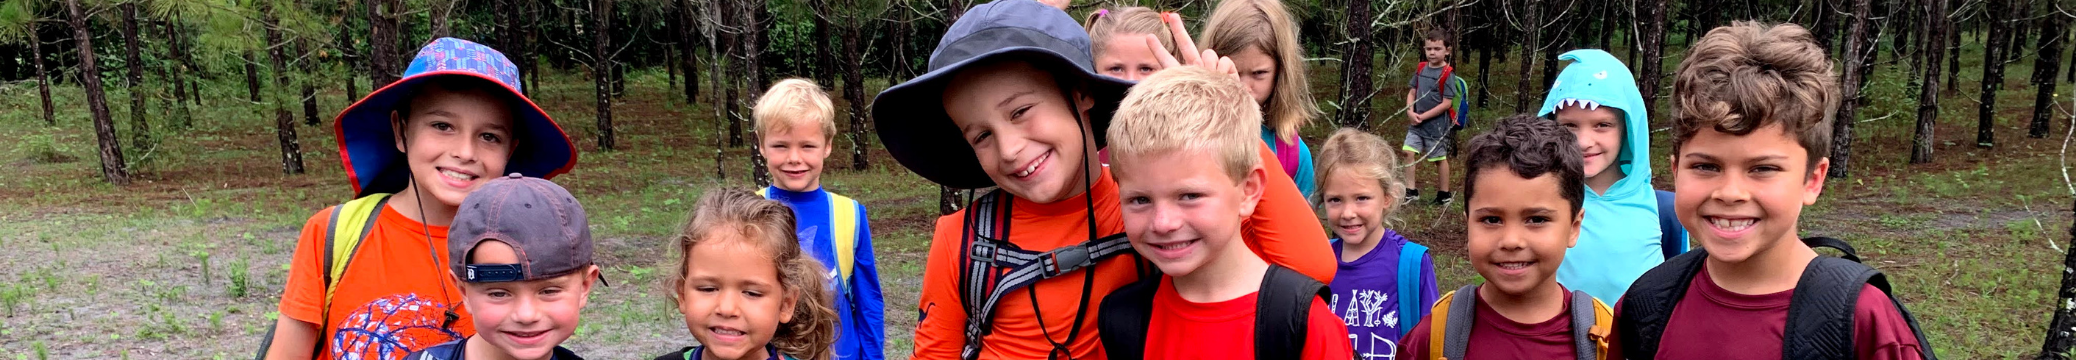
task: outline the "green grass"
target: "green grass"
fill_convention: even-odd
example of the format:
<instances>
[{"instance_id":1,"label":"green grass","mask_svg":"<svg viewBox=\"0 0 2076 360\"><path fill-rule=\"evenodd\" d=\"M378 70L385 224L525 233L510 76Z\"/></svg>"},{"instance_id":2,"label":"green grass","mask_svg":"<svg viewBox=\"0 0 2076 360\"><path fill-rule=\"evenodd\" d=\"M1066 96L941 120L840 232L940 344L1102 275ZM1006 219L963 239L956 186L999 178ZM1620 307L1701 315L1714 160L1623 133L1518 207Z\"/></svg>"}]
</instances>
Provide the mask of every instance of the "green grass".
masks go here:
<instances>
[{"instance_id":1,"label":"green grass","mask_svg":"<svg viewBox=\"0 0 2076 360\"><path fill-rule=\"evenodd\" d=\"M120 189L100 181L93 136L78 87L57 86L58 127L43 126L33 86L0 85L0 143L0 166L0 202L0 260L12 265L0 269L0 299L10 316L0 319L0 356L23 359L55 351L65 356L202 358L247 352L272 321L298 231L313 212L351 197L328 126L297 126L308 174L280 175L270 105L246 102L242 85L232 78L204 83L205 104L189 107L195 123L184 129L154 118L155 149L128 149L138 183ZM1942 355L1953 358L2026 357L2039 347L2059 276L2071 201L2058 161L2060 134L2039 141L2022 137L2033 93L2018 74L2029 74L2031 61L2014 62L1999 100L1999 149L1983 150L1972 147L1980 48L1970 43L1963 53L1960 92L1943 98L1935 164L1905 165L1916 107L1903 67L1884 64L1871 80L1854 138L1853 179L1834 179L1801 219L1805 235L1841 236L1860 248L1862 258L1891 275L1901 296L1924 324ZM596 151L591 85L581 74L549 73L531 96L559 122L583 150L577 170L556 179L578 197L588 211L601 263L612 286L595 289L572 347L594 358L640 358L691 344L660 281L676 267L667 245L699 194L719 186L749 186L748 149L714 147L726 135L713 117L711 92L694 105L683 105L660 71L637 71L614 112L620 150ZM898 358L910 352L915 302L937 201L935 187L899 166L873 143L868 169L848 169L851 140L840 137L823 185L865 202L871 217L888 302L888 354ZM1462 210L1410 204L1401 213L1401 234L1434 247L1437 275L1444 288L1480 281L1462 254ZM1474 132L1512 110L1513 63L1494 63L1488 105L1474 109ZM1373 100L1377 132L1395 141L1404 124L1390 122L1395 96ZM1337 72L1327 63L1313 71L1316 99L1334 100ZM348 101L335 85L318 93L326 121ZM110 101L124 145L128 145L127 101ZM1670 152L1670 131L1653 132L1653 155ZM1324 118L1303 130L1315 142L1334 130ZM1667 128L1669 101L1661 99L1651 128ZM1668 164L1657 162L1659 188L1672 188ZM1398 84L1397 70L1382 70L1379 84ZM1459 63L1459 77L1484 71ZM1680 55L1675 50L1665 67L1672 71ZM868 95L886 85L875 80Z\"/></svg>"}]
</instances>

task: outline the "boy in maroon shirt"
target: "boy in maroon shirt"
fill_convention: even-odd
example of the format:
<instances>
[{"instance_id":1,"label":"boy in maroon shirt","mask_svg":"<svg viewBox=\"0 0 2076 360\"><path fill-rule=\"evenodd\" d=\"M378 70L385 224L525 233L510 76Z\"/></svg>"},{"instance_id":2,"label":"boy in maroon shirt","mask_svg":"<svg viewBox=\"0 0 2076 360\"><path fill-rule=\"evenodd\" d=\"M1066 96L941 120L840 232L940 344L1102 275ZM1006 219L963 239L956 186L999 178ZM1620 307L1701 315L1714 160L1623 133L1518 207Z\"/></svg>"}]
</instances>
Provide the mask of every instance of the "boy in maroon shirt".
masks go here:
<instances>
[{"instance_id":1,"label":"boy in maroon shirt","mask_svg":"<svg viewBox=\"0 0 2076 360\"><path fill-rule=\"evenodd\" d=\"M1797 358L1921 359L1931 357L1907 315L1882 288L1887 284L1878 272L1852 261L1847 266L1872 275L1853 282L1806 280L1820 278L1841 259L1820 256L1798 236L1798 213L1818 199L1827 173L1833 110L1840 100L1829 58L1807 30L1792 24L1768 26L1750 21L1714 29L1694 44L1675 76L1675 135L1673 163L1676 214L1701 249L1668 261L1641 277L1617 306L1616 345L1633 358L1777 359ZM1826 307L1837 309L1833 317L1811 315ZM1806 296L1820 293L1845 294L1841 296ZM1846 312L1843 301L1853 302Z\"/></svg>"},{"instance_id":2,"label":"boy in maroon shirt","mask_svg":"<svg viewBox=\"0 0 2076 360\"><path fill-rule=\"evenodd\" d=\"M1568 248L1576 244L1581 225L1584 182L1581 154L1572 135L1553 122L1522 114L1502 119L1494 128L1473 138L1463 156L1468 159L1463 192L1467 214L1467 251L1474 269L1488 282L1482 285L1470 285L1442 297L1428 317L1420 321L1401 342L1397 359L1567 359L1582 358L1621 359L1605 347L1610 315L1604 304L1582 292L1566 290L1553 277ZM1448 333L1466 330L1468 341L1448 339Z\"/></svg>"}]
</instances>

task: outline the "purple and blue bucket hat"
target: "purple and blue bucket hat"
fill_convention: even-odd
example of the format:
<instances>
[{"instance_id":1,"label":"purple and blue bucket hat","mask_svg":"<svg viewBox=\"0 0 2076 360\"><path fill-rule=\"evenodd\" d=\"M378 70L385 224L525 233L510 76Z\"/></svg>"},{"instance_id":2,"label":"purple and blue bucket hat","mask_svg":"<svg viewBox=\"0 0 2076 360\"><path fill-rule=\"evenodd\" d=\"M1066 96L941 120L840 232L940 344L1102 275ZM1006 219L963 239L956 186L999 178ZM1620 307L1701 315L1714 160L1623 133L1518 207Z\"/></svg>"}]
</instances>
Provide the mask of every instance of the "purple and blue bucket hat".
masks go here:
<instances>
[{"instance_id":1,"label":"purple and blue bucket hat","mask_svg":"<svg viewBox=\"0 0 2076 360\"><path fill-rule=\"evenodd\" d=\"M391 116L398 103L408 101L421 85L444 78L469 77L492 81L503 86L513 114L513 139L522 145L514 149L504 172L547 179L571 170L577 162L577 149L564 131L542 110L522 93L517 68L503 53L484 45L455 38L438 38L423 46L412 60L401 79L370 93L341 112L334 121L334 129L342 162L355 190L356 197L377 193L394 193L404 189L410 178L404 154L397 150Z\"/></svg>"}]
</instances>

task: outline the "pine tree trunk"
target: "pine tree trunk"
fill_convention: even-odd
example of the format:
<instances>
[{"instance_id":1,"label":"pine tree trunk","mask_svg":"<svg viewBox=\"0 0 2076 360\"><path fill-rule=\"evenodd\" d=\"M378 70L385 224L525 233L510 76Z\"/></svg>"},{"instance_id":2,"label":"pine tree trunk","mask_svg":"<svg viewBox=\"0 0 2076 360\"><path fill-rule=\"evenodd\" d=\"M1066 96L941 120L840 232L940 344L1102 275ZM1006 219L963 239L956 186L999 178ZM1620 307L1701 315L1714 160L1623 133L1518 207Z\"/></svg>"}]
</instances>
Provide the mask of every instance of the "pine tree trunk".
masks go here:
<instances>
[{"instance_id":1,"label":"pine tree trunk","mask_svg":"<svg viewBox=\"0 0 2076 360\"><path fill-rule=\"evenodd\" d=\"M1951 20L1945 16L1927 16L1924 21L1925 35L1921 37L1924 44L1920 56L1924 56L1925 72L1921 74L1923 85L1919 93L1916 126L1909 163L1914 164L1928 163L1932 161L1934 129L1939 113L1938 107L1940 70L1938 65L1943 59L1941 49L1947 46L1943 41L1958 38L1950 36L1941 36L1936 34L1952 34L1954 25ZM1947 14L1946 4L1948 0L1920 0L1926 14Z\"/></svg>"},{"instance_id":2,"label":"pine tree trunk","mask_svg":"<svg viewBox=\"0 0 2076 360\"><path fill-rule=\"evenodd\" d=\"M150 147L151 135L147 114L146 92L142 85L144 71L140 51L138 22L135 1L124 1L119 7L123 17L120 32L125 41L125 59L127 70L126 84L131 100L131 145L135 150Z\"/></svg>"},{"instance_id":3,"label":"pine tree trunk","mask_svg":"<svg viewBox=\"0 0 2076 360\"><path fill-rule=\"evenodd\" d=\"M1962 46L1958 26L1949 18L1941 21L1944 25L1942 30L1948 35L1946 40L1947 48L1947 76L1943 92L1950 95L1959 93L1957 89L1960 58L1959 51Z\"/></svg>"},{"instance_id":4,"label":"pine tree trunk","mask_svg":"<svg viewBox=\"0 0 2076 360\"><path fill-rule=\"evenodd\" d=\"M162 72L161 77L164 81L170 82L174 91L174 97L167 106L178 121L177 126L182 129L190 128L192 124L192 116L187 106L189 94L186 90L184 77L192 77L183 61L178 60L184 57L181 53L179 35L177 27L176 15L168 15L168 20L161 23L161 29L168 41L167 54L172 61L168 61L160 67ZM179 74L178 78L171 74Z\"/></svg>"},{"instance_id":5,"label":"pine tree trunk","mask_svg":"<svg viewBox=\"0 0 2076 360\"><path fill-rule=\"evenodd\" d=\"M1482 85L1487 84L1491 84L1488 80L1491 73L1491 63L1493 56L1493 46L1489 45L1486 48L1479 51L1479 64L1477 69L1478 75L1478 84ZM1476 86L1478 95L1475 103L1477 107L1482 107L1486 106L1490 91L1491 86Z\"/></svg>"},{"instance_id":6,"label":"pine tree trunk","mask_svg":"<svg viewBox=\"0 0 2076 360\"><path fill-rule=\"evenodd\" d=\"M1989 25L1988 43L1985 48L1983 79L1981 83L1980 104L1978 108L1978 130L1976 139L1978 148L1991 148L1995 146L1994 133L1994 121L1997 91L2002 88L2004 65L2004 57L2009 50L2004 42L2008 37L2006 33L2009 29L2008 20L2014 18L2002 16L2011 13L2001 1L1987 1L1986 21Z\"/></svg>"},{"instance_id":7,"label":"pine tree trunk","mask_svg":"<svg viewBox=\"0 0 2076 360\"><path fill-rule=\"evenodd\" d=\"M1639 47L1642 52L1640 69L1638 73L1639 81L1638 87L1647 109L1657 109L1655 105L1660 87L1660 79L1663 74L1662 65L1662 53L1667 30L1666 15L1667 0L1646 0L1645 10L1642 8L1641 19L1636 19L1644 26L1639 31Z\"/></svg>"},{"instance_id":8,"label":"pine tree trunk","mask_svg":"<svg viewBox=\"0 0 2076 360\"><path fill-rule=\"evenodd\" d=\"M1852 131L1864 79L1858 69L1869 66L1866 62L1868 56L1863 45L1871 40L1868 31L1871 6L1870 0L1854 0L1854 15L1850 23L1850 27L1844 60L1843 80L1840 85L1841 93L1837 114L1833 121L1834 132L1832 141L1831 168L1830 173L1833 177L1842 179L1850 177L1850 146L1853 139Z\"/></svg>"},{"instance_id":9,"label":"pine tree trunk","mask_svg":"<svg viewBox=\"0 0 2076 360\"><path fill-rule=\"evenodd\" d=\"M613 0L599 0L594 2L593 15L595 21L592 30L595 40L594 45L592 73L595 87L595 103L597 114L596 124L598 133L598 146L600 150L610 151L615 148L614 134L612 122L611 93L610 85L614 65L609 50L611 25L609 16L612 12Z\"/></svg>"},{"instance_id":10,"label":"pine tree trunk","mask_svg":"<svg viewBox=\"0 0 2076 360\"><path fill-rule=\"evenodd\" d=\"M457 6L460 0L432 0L427 4L430 9L429 19L430 21L430 33L432 38L436 39L450 36L451 32L450 20L455 6Z\"/></svg>"},{"instance_id":11,"label":"pine tree trunk","mask_svg":"<svg viewBox=\"0 0 2076 360\"><path fill-rule=\"evenodd\" d=\"M261 88L258 72L258 60L252 50L246 50L243 54L245 77L248 93L248 100L254 103L261 102L260 92Z\"/></svg>"},{"instance_id":12,"label":"pine tree trunk","mask_svg":"<svg viewBox=\"0 0 2076 360\"><path fill-rule=\"evenodd\" d=\"M286 47L277 28L281 22L273 13L280 9L269 9L263 20L263 27L276 85L276 96L271 102L274 106L276 115L277 137L280 143L283 169L284 174L301 174L305 172L292 113L284 92L290 87L289 75L284 47Z\"/></svg>"},{"instance_id":13,"label":"pine tree trunk","mask_svg":"<svg viewBox=\"0 0 2076 360\"><path fill-rule=\"evenodd\" d=\"M869 168L870 141L873 137L868 130L869 114L866 110L867 102L865 81L862 61L841 61L843 65L844 96L849 104L851 136L854 142L851 170L861 170ZM865 40L865 29L856 13L845 15L847 35L842 38L844 59L862 59L863 55L860 42ZM857 9L856 0L848 0L846 9Z\"/></svg>"},{"instance_id":14,"label":"pine tree trunk","mask_svg":"<svg viewBox=\"0 0 2076 360\"><path fill-rule=\"evenodd\" d=\"M1824 47L1827 54L1836 49L1831 44L1835 37L1836 17L1832 12L1834 0L1814 0L1812 15L1814 27L1811 29L1817 43Z\"/></svg>"},{"instance_id":15,"label":"pine tree trunk","mask_svg":"<svg viewBox=\"0 0 2076 360\"><path fill-rule=\"evenodd\" d=\"M365 4L367 12L370 31L367 53L371 54L368 65L371 82L370 89L379 89L398 80L402 69L398 67L402 62L396 49L399 38L397 20L389 16L391 12L396 11L400 6L390 0L366 0Z\"/></svg>"},{"instance_id":16,"label":"pine tree trunk","mask_svg":"<svg viewBox=\"0 0 2076 360\"><path fill-rule=\"evenodd\" d=\"M65 0L69 16L67 20L73 31L73 38L79 52L79 73L87 98L88 107L93 118L101 163L101 169L104 179L114 185L123 186L130 184L130 176L106 101L99 70L94 55L92 39L86 17L79 6L79 0Z\"/></svg>"},{"instance_id":17,"label":"pine tree trunk","mask_svg":"<svg viewBox=\"0 0 2076 360\"><path fill-rule=\"evenodd\" d=\"M336 46L346 74L344 78L346 93L345 99L347 104L351 104L357 101L361 96L358 88L357 79L363 73L356 64L361 52L355 48L351 34L352 22L352 7L356 2L349 0L340 0L338 5L340 10L340 22L338 26L336 37Z\"/></svg>"},{"instance_id":18,"label":"pine tree trunk","mask_svg":"<svg viewBox=\"0 0 2076 360\"><path fill-rule=\"evenodd\" d=\"M41 25L31 22L29 31L32 42L29 46L32 50L32 61L38 81L38 90L41 102L42 116L48 126L56 126L54 112L54 106L50 90L50 78L44 63L43 43L40 34Z\"/></svg>"},{"instance_id":19,"label":"pine tree trunk","mask_svg":"<svg viewBox=\"0 0 2076 360\"><path fill-rule=\"evenodd\" d=\"M2044 23L2040 27L2040 35L2036 43L2037 53L2034 67L2033 84L2037 88L2033 119L2029 127L2028 138L2044 138L2051 129L2049 121L2052 116L2055 90L2058 84L2058 73L2062 60L2062 48L2067 41L2062 35L2068 22L2067 17L2051 14L2038 20Z\"/></svg>"},{"instance_id":20,"label":"pine tree trunk","mask_svg":"<svg viewBox=\"0 0 2076 360\"><path fill-rule=\"evenodd\" d=\"M2062 267L2062 277L2057 292L2054 310L2039 359L2048 359L2067 360L2072 347L2076 347L2076 307L2068 304L2076 304L2076 248L2065 252ZM2065 243L2076 247L2076 225L2071 225L2069 232L2071 241ZM2072 212L2076 212L2076 207L2072 207Z\"/></svg>"},{"instance_id":21,"label":"pine tree trunk","mask_svg":"<svg viewBox=\"0 0 2076 360\"><path fill-rule=\"evenodd\" d=\"M308 126L319 126L318 107L314 83L308 79L301 79L296 82L300 84L301 105L304 118L304 124ZM304 75L315 73L314 65L314 58L305 58L297 61L297 71ZM299 37L293 41L293 50L295 54L307 54L305 45L308 41Z\"/></svg>"},{"instance_id":22,"label":"pine tree trunk","mask_svg":"<svg viewBox=\"0 0 2076 360\"><path fill-rule=\"evenodd\" d=\"M678 34L681 52L678 59L682 62L685 74L683 80L683 87L686 104L696 104L699 90L699 75L701 68L697 66L696 48L697 44L693 35L693 29L698 25L690 0L679 0L680 9L679 20L681 24Z\"/></svg>"},{"instance_id":23,"label":"pine tree trunk","mask_svg":"<svg viewBox=\"0 0 2076 360\"><path fill-rule=\"evenodd\" d=\"M1347 1L1344 28L1345 35L1341 73L1342 81L1338 124L1344 127L1351 127L1367 131L1369 127L1369 112L1372 95L1371 73L1373 67L1370 63L1374 56L1374 51L1371 46L1370 6L1367 0Z\"/></svg>"},{"instance_id":24,"label":"pine tree trunk","mask_svg":"<svg viewBox=\"0 0 2076 360\"><path fill-rule=\"evenodd\" d=\"M810 72L818 84L825 86L833 86L837 67L830 51L819 51L826 48L829 40L831 24L829 17L836 16L831 11L827 11L830 0L807 0L808 5L807 15L813 18L813 28L809 40L809 48L813 58L813 71ZM847 62L853 62L859 60L854 57L846 57Z\"/></svg>"},{"instance_id":25,"label":"pine tree trunk","mask_svg":"<svg viewBox=\"0 0 2076 360\"><path fill-rule=\"evenodd\" d=\"M746 89L745 104L754 104L765 90L768 83L765 78L762 63L763 47L766 35L764 18L768 11L767 3L755 0L746 0L738 10L743 15L742 27L749 33L744 45L744 56L743 63L747 70L749 83ZM750 143L748 147L752 156L751 173L755 185L760 187L769 185L769 175L765 167L766 160L759 151L755 151L755 144L760 138L755 129L751 129ZM742 120L746 122L750 120L745 116Z\"/></svg>"},{"instance_id":26,"label":"pine tree trunk","mask_svg":"<svg viewBox=\"0 0 2076 360\"><path fill-rule=\"evenodd\" d=\"M1539 46L1543 44L1540 40L1541 30L1544 23L1541 19L1542 0L1524 0L1521 12L1526 14L1526 20L1522 22L1526 34L1521 43L1520 56L1518 63L1518 70L1514 112L1519 113L1531 111L1529 104L1531 99L1541 97L1534 93L1531 81L1531 68L1538 60L1537 52Z\"/></svg>"}]
</instances>

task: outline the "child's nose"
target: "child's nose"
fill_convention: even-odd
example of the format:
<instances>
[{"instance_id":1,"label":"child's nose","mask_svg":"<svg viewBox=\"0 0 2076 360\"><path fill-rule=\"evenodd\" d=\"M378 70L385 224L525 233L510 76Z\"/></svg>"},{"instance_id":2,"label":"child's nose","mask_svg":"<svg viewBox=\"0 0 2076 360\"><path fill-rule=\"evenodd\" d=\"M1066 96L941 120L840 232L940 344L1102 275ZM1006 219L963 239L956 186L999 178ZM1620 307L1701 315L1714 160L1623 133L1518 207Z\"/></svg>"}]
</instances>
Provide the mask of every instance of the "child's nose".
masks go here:
<instances>
[{"instance_id":1,"label":"child's nose","mask_svg":"<svg viewBox=\"0 0 2076 360\"><path fill-rule=\"evenodd\" d=\"M1156 233L1171 233L1179 229L1184 222L1183 217L1179 210L1168 204L1155 204L1152 228Z\"/></svg>"},{"instance_id":2,"label":"child's nose","mask_svg":"<svg viewBox=\"0 0 2076 360\"><path fill-rule=\"evenodd\" d=\"M721 296L716 299L717 303L713 310L714 314L726 318L731 318L739 316L739 306L738 296Z\"/></svg>"},{"instance_id":3,"label":"child's nose","mask_svg":"<svg viewBox=\"0 0 2076 360\"><path fill-rule=\"evenodd\" d=\"M540 303L537 299L522 295L520 299L514 302L514 306L510 318L515 322L522 324L530 324L536 322L541 318Z\"/></svg>"}]
</instances>

